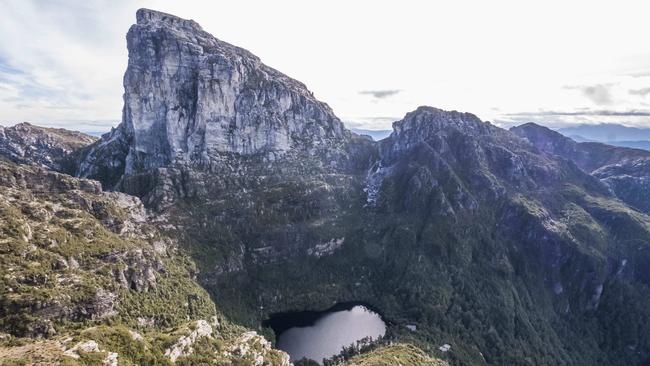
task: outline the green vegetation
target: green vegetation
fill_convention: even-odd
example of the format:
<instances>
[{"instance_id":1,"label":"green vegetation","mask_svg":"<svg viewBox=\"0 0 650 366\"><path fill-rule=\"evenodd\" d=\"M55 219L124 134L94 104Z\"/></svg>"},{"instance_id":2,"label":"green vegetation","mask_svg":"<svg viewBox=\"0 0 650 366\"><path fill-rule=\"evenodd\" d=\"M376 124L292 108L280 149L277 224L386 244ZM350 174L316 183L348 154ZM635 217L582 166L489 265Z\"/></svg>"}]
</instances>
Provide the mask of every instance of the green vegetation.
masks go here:
<instances>
[{"instance_id":1,"label":"green vegetation","mask_svg":"<svg viewBox=\"0 0 650 366\"><path fill-rule=\"evenodd\" d=\"M270 344L227 319L273 338L270 329L260 329L260 322L276 311L328 309L334 302L357 301L369 303L389 321L387 340L399 343L350 358L351 364L368 365L394 360L405 365L443 361L453 365L612 364L641 364L650 345L650 278L646 265L650 259L650 218L610 196L600 183L569 164L519 150L517 155L500 147L493 136L482 143L481 157L468 138L455 134L448 138L463 164L424 145L394 165L381 182L381 191L373 205L366 202L366 174L324 169L319 160L301 156L271 163L231 155L209 171L191 171L185 167L157 173L165 176L132 178L131 185L150 188L151 181L183 181L182 192L201 192L161 203L159 220L165 232L149 224L139 203L116 193L102 193L92 183L28 167L0 163L0 225L3 231L0 240L0 329L4 334L0 354L12 362L33 363L37 357L75 364L95 364L117 353L121 364L170 364L174 348L176 365L253 364L259 356L273 365L285 364L287 355L272 349ZM92 351L76 350L77 358L62 354L82 344ZM151 193L166 197L180 193L155 189ZM415 332L404 327L409 324L417 325ZM438 347L452 345L446 353Z\"/></svg>"},{"instance_id":2,"label":"green vegetation","mask_svg":"<svg viewBox=\"0 0 650 366\"><path fill-rule=\"evenodd\" d=\"M142 206L135 198L115 193L105 193L89 182L37 168L0 162L0 365L52 364L73 365L101 365L116 358L119 365L171 365L173 351L178 365L230 364L235 365L252 365L254 360L261 357L269 365L286 365L286 355L271 348L265 340L230 322L218 313L207 292L192 279L197 271L195 264L179 250L176 242L158 232L148 221Z\"/></svg>"},{"instance_id":3,"label":"green vegetation","mask_svg":"<svg viewBox=\"0 0 650 366\"><path fill-rule=\"evenodd\" d=\"M138 210L137 202L127 202L119 208L116 195L77 190L52 191L43 183L36 181L27 189L9 186L0 186L0 225L3 229L0 244L0 290L4 294L1 301L0 330L19 336L54 334L81 321L85 323L119 322L133 326L138 326L138 318L152 319L156 326L172 326L191 319L208 318L216 313L213 305L206 292L191 279L192 263L175 249L171 242L157 234L154 228L138 221L129 210ZM75 179L52 173L43 173L66 183ZM14 167L28 172L34 168Z\"/></svg>"},{"instance_id":4,"label":"green vegetation","mask_svg":"<svg viewBox=\"0 0 650 366\"><path fill-rule=\"evenodd\" d=\"M336 302L359 301L369 303L389 320L391 339L411 343L454 365L467 364L620 364L643 359L613 340L621 336L632 345L636 334L639 349L646 349L650 327L632 321L625 314L629 311L645 319L649 311L624 302L624 298L649 299L647 280L634 274L632 268L642 268L642 260L648 260L649 217L631 209L610 196L590 178L574 168L553 166L568 177L534 189L531 182L514 184L492 169L484 182L475 176L485 170L459 169L454 172L434 171L428 156L415 156L395 168L382 184L382 192L375 207L367 208L362 184L366 176L328 174L309 166L310 160L304 159L298 167L289 162L276 163L283 175L256 175L255 170L238 177L236 182L220 182L214 196L181 200L167 210L174 226L184 229L168 233L186 244L200 267L199 279L223 312L240 324L255 328L273 312L326 309ZM343 246L320 257L308 254L308 249L344 237ZM491 196L477 180L498 190L510 185L511 195ZM454 346L448 353L437 351L445 342ZM415 333L404 328L405 324L417 324ZM541 160L539 165L561 163ZM622 259L626 259L627 267L621 269Z\"/></svg>"},{"instance_id":5,"label":"green vegetation","mask_svg":"<svg viewBox=\"0 0 650 366\"><path fill-rule=\"evenodd\" d=\"M346 365L353 366L390 366L394 365L411 366L445 366L447 363L429 356L416 347L406 344L396 344L389 346L380 348L369 353L357 356L351 359Z\"/></svg>"}]
</instances>

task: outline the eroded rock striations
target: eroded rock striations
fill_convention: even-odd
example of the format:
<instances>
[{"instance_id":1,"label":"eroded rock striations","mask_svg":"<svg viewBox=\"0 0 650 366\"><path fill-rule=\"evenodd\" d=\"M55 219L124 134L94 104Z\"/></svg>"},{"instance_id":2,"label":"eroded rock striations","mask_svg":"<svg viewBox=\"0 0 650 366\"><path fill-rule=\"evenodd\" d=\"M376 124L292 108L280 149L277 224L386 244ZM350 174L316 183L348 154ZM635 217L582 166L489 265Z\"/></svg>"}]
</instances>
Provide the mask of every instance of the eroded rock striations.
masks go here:
<instances>
[{"instance_id":1,"label":"eroded rock striations","mask_svg":"<svg viewBox=\"0 0 650 366\"><path fill-rule=\"evenodd\" d=\"M267 160L275 160L292 149L312 153L331 149L350 139L350 133L327 105L317 100L303 84L263 64L260 59L247 51L214 38L193 21L158 12L142 9L137 12L137 23L130 28L127 37L129 60L124 79L125 94L122 124L105 139L91 147L79 166L78 175L100 179L110 186L118 185L122 177L178 163L206 167L219 163L221 155L259 156Z\"/></svg>"}]
</instances>

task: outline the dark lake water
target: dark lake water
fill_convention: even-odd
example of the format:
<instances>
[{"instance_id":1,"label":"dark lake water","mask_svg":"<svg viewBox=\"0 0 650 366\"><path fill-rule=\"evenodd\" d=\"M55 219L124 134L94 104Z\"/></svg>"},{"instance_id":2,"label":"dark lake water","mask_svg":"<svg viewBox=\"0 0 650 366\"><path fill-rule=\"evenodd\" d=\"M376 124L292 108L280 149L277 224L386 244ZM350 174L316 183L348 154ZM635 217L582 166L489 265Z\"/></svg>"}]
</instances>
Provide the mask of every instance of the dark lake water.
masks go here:
<instances>
[{"instance_id":1,"label":"dark lake water","mask_svg":"<svg viewBox=\"0 0 650 366\"><path fill-rule=\"evenodd\" d=\"M300 312L275 314L265 323L275 331L277 338L277 347L290 355L292 363L306 357L321 363L323 358L328 358L339 353L343 346L347 346L365 337L371 336L374 340L386 333L386 325L379 314L360 304L347 303L337 305L330 309L322 312Z\"/></svg>"}]
</instances>

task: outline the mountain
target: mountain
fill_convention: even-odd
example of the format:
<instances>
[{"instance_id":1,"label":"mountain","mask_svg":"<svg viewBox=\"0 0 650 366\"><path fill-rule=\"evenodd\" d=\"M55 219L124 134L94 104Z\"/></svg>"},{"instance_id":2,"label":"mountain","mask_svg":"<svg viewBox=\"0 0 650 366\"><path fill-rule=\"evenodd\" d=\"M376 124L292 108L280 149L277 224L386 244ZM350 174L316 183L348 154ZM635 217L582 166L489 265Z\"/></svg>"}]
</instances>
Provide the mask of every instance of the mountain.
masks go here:
<instances>
[{"instance_id":1,"label":"mountain","mask_svg":"<svg viewBox=\"0 0 650 366\"><path fill-rule=\"evenodd\" d=\"M618 147L594 142L577 142L545 127L531 123L520 125L509 130L526 139L543 152L557 155L572 161L583 169L607 184L617 197L636 209L650 214L650 151Z\"/></svg>"},{"instance_id":2,"label":"mountain","mask_svg":"<svg viewBox=\"0 0 650 366\"><path fill-rule=\"evenodd\" d=\"M631 148L636 149L640 149L650 151L650 141L643 140L625 141L596 141L587 139L577 135L571 135L567 136L577 142L601 142L610 145L614 146Z\"/></svg>"},{"instance_id":3,"label":"mountain","mask_svg":"<svg viewBox=\"0 0 650 366\"><path fill-rule=\"evenodd\" d=\"M364 135L369 136L375 141L378 141L383 139L387 137L391 134L392 130L377 130L361 129L353 128L350 130L360 135Z\"/></svg>"},{"instance_id":4,"label":"mountain","mask_svg":"<svg viewBox=\"0 0 650 366\"><path fill-rule=\"evenodd\" d=\"M650 141L641 140L629 141L600 141L588 139L583 137L579 135L568 135L566 136L577 142L601 142L609 145L621 147L635 148L637 149L650 150Z\"/></svg>"},{"instance_id":5,"label":"mountain","mask_svg":"<svg viewBox=\"0 0 650 366\"><path fill-rule=\"evenodd\" d=\"M249 52L215 39L192 21L142 8L127 36L129 63L124 79L125 99L122 123L99 140L70 154L76 178L48 171L66 184L49 182L39 189L26 187L15 170L40 168L9 165L4 183L12 189L4 204L21 206L8 213L2 227L21 242L2 266L4 281L16 281L3 286L3 300L14 288L31 293L47 289L38 273L45 259L32 260L30 229L7 220L40 213L24 207L39 191L47 223L63 227L56 245L46 245L48 258L89 256L80 276L88 272L90 289L60 296L73 309L97 298L98 288L116 295L115 315L62 319L54 335L44 334L49 348L72 332L74 342L63 348L71 350L81 341L94 340L102 360L117 353L131 362L284 364L287 358L260 338L231 323L256 328L273 313L326 309L341 301L371 304L388 322L387 338L393 343L347 361L351 365L380 365L394 359L403 364L437 364L437 357L453 365L552 364L575 365L644 365L650 361L650 218L617 184L632 176L631 189L642 189L640 178L616 170L645 164L646 152L598 144L589 148L530 126L506 131L467 113L421 106L394 123L391 135L378 142L347 130L327 105L315 99L304 85L268 67ZM21 334L9 327L31 322L30 316L15 317L12 304L0 316L13 336ZM142 250L136 262L109 254ZM144 346L124 336L145 328ZM25 298L24 304L42 304L52 293ZM60 228L29 224L29 228L56 232ZM76 280L51 282L52 286L76 286ZM18 346L8 342L0 352L15 352ZM92 185L91 193L80 194L81 186ZM167 257L155 250L165 243ZM118 206L125 199L135 208ZM26 272L12 277L14 267ZM91 314L107 307L93 306ZM63 242L80 246L61 248ZM28 347L41 347L31 339Z\"/></svg>"},{"instance_id":6,"label":"mountain","mask_svg":"<svg viewBox=\"0 0 650 366\"><path fill-rule=\"evenodd\" d=\"M390 331L397 340L407 340L424 348L453 343L453 352L432 352L454 364L643 364L650 354L648 319L649 275L645 265L650 254L650 217L620 202L603 181L590 173L599 165L586 158L582 169L567 159L541 151L515 133L498 128L468 113L421 107L394 123L392 135L377 143L348 131L325 104L314 99L303 85L267 67L248 52L213 38L193 22L143 9L128 34L129 64L125 78L125 104L123 122L115 131L82 151L77 174L138 196L161 218L165 234L177 239L200 266L199 280L222 310L237 322L254 327L274 312L328 308L333 302L360 301L374 305L394 326ZM417 332L402 331L404 324L417 324ZM603 150L598 162L615 161ZM621 159L645 153L624 150Z\"/></svg>"},{"instance_id":7,"label":"mountain","mask_svg":"<svg viewBox=\"0 0 650 366\"><path fill-rule=\"evenodd\" d=\"M588 140L609 143L615 143L623 141L637 141L641 140L646 141L650 141L650 128L643 128L631 127L618 124L608 123L601 124L584 124L576 126L567 127L558 129L558 132L568 137L575 136L579 136Z\"/></svg>"},{"instance_id":8,"label":"mountain","mask_svg":"<svg viewBox=\"0 0 650 366\"><path fill-rule=\"evenodd\" d=\"M68 169L66 159L67 155L80 148L90 144L98 139L91 136L78 132L61 129L39 127L26 122L9 127L0 126L0 156L15 162L25 164L31 164L55 170L63 170Z\"/></svg>"},{"instance_id":9,"label":"mountain","mask_svg":"<svg viewBox=\"0 0 650 366\"><path fill-rule=\"evenodd\" d=\"M637 128L614 124L600 124L598 125L582 125L571 127L558 129L557 131L577 142L600 142L615 146L641 149L650 151L650 129ZM583 133L590 137L585 137L576 133Z\"/></svg>"},{"instance_id":10,"label":"mountain","mask_svg":"<svg viewBox=\"0 0 650 366\"><path fill-rule=\"evenodd\" d=\"M162 234L151 223L156 219L149 215L138 198L117 192L104 192L96 181L75 178L38 167L0 161L0 295L0 360L5 364L58 364L75 365L168 364L172 361L192 363L214 360L217 364L245 362L258 358L269 365L288 365L288 355L270 348L270 344L263 338L231 323L220 314L206 292L195 281L196 265L179 250L177 241ZM254 350L245 355L241 349Z\"/></svg>"},{"instance_id":11,"label":"mountain","mask_svg":"<svg viewBox=\"0 0 650 366\"><path fill-rule=\"evenodd\" d=\"M348 154L363 152L369 140L349 133L324 103L318 102L303 85L264 65L249 52L213 39L195 23L158 12L141 10L127 38L131 55L125 81L124 123L94 143L85 140L54 155L50 148L75 133L29 126L29 130L48 132L43 144L20 139L21 144L34 151L16 163L0 161L0 191L3 203L0 272L0 360L18 364L189 364L288 365L288 354L274 349L263 337L228 320L196 280L202 270L213 272L219 268L198 267L186 254L194 247L181 234L185 229L173 220L189 228L194 223L187 207L159 209L192 197L211 195L224 197L218 186L243 195L233 183L249 174L243 169L270 165L282 170L268 182L289 175L299 178L318 171L328 172L300 192L288 183L284 195L303 194L313 196L347 182L335 172L350 169ZM414 346L396 346L381 353L408 360L435 361ZM52 164L60 159L73 164L77 174L95 177L102 182L69 176L55 171L68 171L68 165ZM247 181L255 186L268 184L260 174ZM144 207L140 199L117 190L139 192L149 207ZM169 218L172 209L187 213ZM40 156L56 156L43 165ZM241 203L235 197L226 204ZM28 128L20 125L6 130ZM202 238L204 246L213 243ZM114 191L102 191L102 185ZM345 150L355 140L358 144ZM204 229L196 235L209 234Z\"/></svg>"},{"instance_id":12,"label":"mountain","mask_svg":"<svg viewBox=\"0 0 650 366\"><path fill-rule=\"evenodd\" d=\"M146 170L151 170L172 165L196 165L208 168L225 156L253 157L272 161L290 152L315 155L317 150L334 153L335 149L351 140L351 135L327 105L315 99L312 93L301 83L261 63L260 59L247 51L218 40L202 30L197 23L166 14L141 9L137 13L137 22L127 33L129 60L124 79L125 92L124 96L123 123L106 138L91 147L79 167L78 175L100 179L109 187L127 184L123 179Z\"/></svg>"},{"instance_id":13,"label":"mountain","mask_svg":"<svg viewBox=\"0 0 650 366\"><path fill-rule=\"evenodd\" d=\"M647 150L648 151L650 151L650 141L644 140L636 140L632 141L619 141L609 142L609 144L616 146Z\"/></svg>"}]
</instances>

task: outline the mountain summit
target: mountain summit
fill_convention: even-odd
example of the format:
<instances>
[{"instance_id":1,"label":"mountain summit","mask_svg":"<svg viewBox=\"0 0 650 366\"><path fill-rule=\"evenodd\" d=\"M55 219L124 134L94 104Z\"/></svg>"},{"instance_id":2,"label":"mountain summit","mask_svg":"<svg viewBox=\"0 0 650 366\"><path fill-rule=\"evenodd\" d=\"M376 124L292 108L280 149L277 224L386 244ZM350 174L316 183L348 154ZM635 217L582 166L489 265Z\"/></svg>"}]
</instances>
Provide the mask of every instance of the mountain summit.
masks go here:
<instances>
[{"instance_id":1,"label":"mountain summit","mask_svg":"<svg viewBox=\"0 0 650 366\"><path fill-rule=\"evenodd\" d=\"M196 22L147 9L137 11L137 23L132 26L127 35L129 59L124 79L124 105L122 123L111 135L109 139L91 148L78 171L79 176L99 178L110 186L116 184L122 176L179 162L208 166L222 155L232 153L244 156L261 156L273 159L293 149L303 151L329 148L350 138L350 134L328 106L314 98L313 94L301 83L263 64L258 57L243 49L219 40L203 30ZM109 177L102 174L107 166L120 168Z\"/></svg>"}]
</instances>

